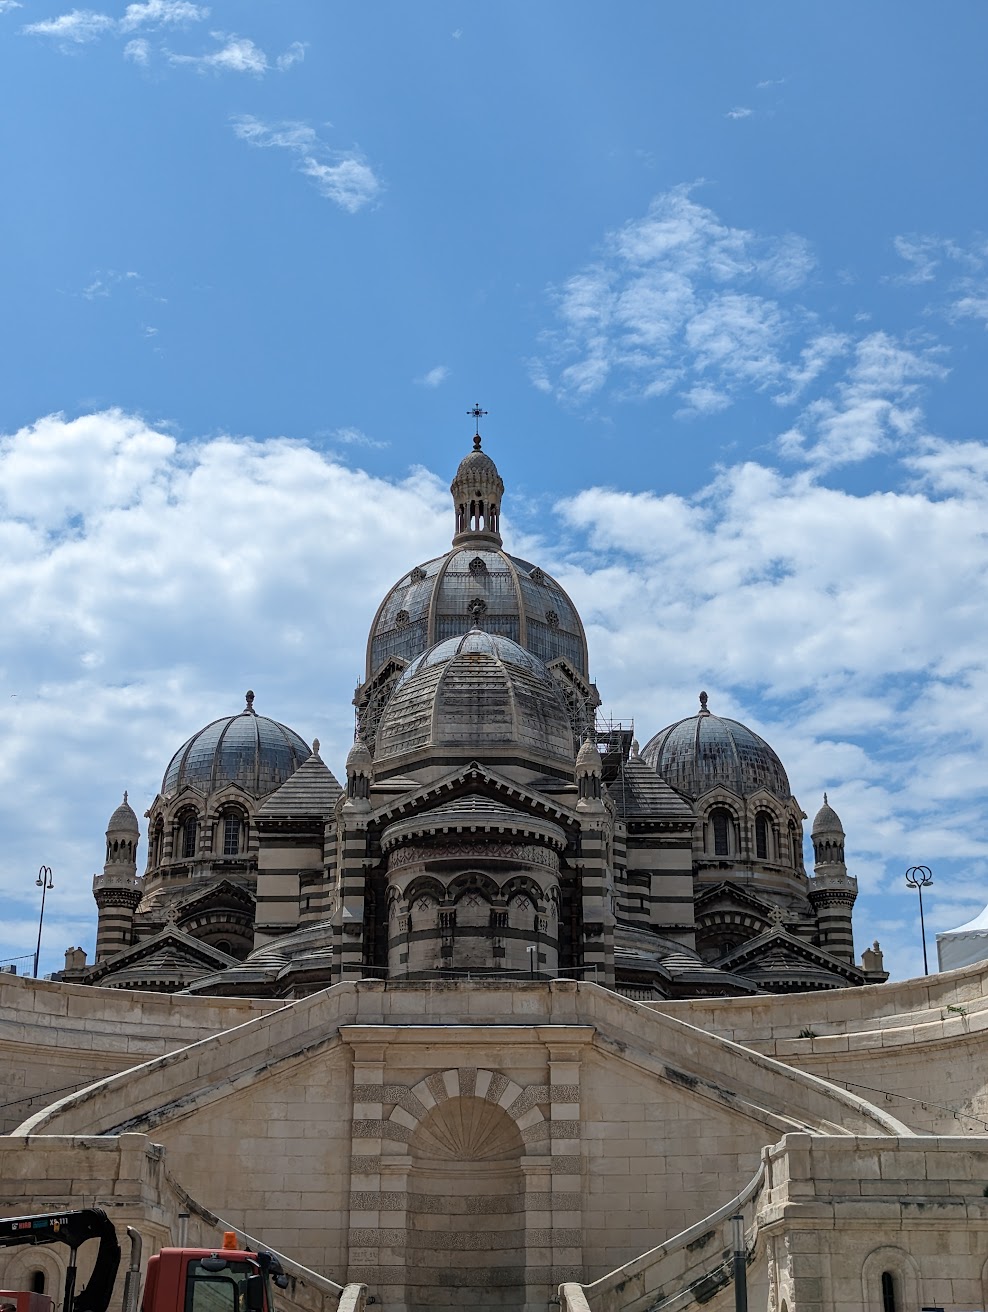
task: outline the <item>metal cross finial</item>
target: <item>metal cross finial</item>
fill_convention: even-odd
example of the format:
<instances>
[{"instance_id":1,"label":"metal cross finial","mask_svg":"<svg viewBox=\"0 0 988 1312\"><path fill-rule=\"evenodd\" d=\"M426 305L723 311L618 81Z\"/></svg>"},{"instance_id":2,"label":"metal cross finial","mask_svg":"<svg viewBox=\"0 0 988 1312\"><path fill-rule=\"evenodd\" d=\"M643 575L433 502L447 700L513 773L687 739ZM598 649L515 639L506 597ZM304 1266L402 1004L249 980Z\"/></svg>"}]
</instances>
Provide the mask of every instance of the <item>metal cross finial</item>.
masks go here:
<instances>
[{"instance_id":1,"label":"metal cross finial","mask_svg":"<svg viewBox=\"0 0 988 1312\"><path fill-rule=\"evenodd\" d=\"M475 449L480 449L481 437L479 430L479 421L481 417L485 416L489 413L480 407L479 402L476 402L473 408L467 412L468 416L475 417L475 424L474 445Z\"/></svg>"}]
</instances>

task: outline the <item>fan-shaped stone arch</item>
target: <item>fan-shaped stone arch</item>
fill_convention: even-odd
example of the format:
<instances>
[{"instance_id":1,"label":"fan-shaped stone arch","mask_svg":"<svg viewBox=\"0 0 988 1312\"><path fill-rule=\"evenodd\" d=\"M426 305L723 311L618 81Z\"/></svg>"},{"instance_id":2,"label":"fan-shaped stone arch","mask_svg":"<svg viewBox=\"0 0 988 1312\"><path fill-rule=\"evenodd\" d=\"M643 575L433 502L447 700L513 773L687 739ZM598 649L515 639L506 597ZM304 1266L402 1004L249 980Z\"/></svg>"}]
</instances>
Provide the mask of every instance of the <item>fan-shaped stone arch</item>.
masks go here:
<instances>
[{"instance_id":1,"label":"fan-shaped stone arch","mask_svg":"<svg viewBox=\"0 0 988 1312\"><path fill-rule=\"evenodd\" d=\"M403 1197L406 1222L404 1252L404 1306L411 1312L424 1312L447 1304L452 1283L462 1304L486 1312L528 1304L524 1294L529 1280L545 1278L529 1269L532 1246L551 1244L547 1231L529 1234L530 1219L523 1203L533 1165L546 1162L549 1149L549 1123L537 1102L545 1097L541 1086L525 1088L503 1074L486 1068L457 1067L435 1072L418 1081L392 1110L382 1142L404 1147L406 1155L393 1160L407 1163Z\"/></svg>"}]
</instances>

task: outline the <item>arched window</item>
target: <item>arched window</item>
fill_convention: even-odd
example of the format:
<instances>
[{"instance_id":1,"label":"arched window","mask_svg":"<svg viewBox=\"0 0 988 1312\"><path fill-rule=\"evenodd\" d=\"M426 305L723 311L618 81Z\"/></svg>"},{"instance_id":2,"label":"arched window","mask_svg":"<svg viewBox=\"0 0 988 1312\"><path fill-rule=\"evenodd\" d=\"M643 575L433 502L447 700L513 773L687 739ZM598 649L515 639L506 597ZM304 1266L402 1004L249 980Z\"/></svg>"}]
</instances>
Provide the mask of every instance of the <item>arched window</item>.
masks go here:
<instances>
[{"instance_id":1,"label":"arched window","mask_svg":"<svg viewBox=\"0 0 988 1312\"><path fill-rule=\"evenodd\" d=\"M41 1270L36 1270L32 1272L30 1279L32 1293L45 1294L45 1273Z\"/></svg>"},{"instance_id":2,"label":"arched window","mask_svg":"<svg viewBox=\"0 0 988 1312\"><path fill-rule=\"evenodd\" d=\"M235 813L228 813L224 816L223 839L223 855L229 856L239 854L240 848L240 836L241 824L240 817Z\"/></svg>"},{"instance_id":3,"label":"arched window","mask_svg":"<svg viewBox=\"0 0 988 1312\"><path fill-rule=\"evenodd\" d=\"M887 1270L881 1273L882 1312L899 1312L896 1296L896 1284L894 1274Z\"/></svg>"},{"instance_id":4,"label":"arched window","mask_svg":"<svg viewBox=\"0 0 988 1312\"><path fill-rule=\"evenodd\" d=\"M718 808L711 812L710 820L713 840L713 855L724 856L730 855L730 834L731 818L726 809Z\"/></svg>"},{"instance_id":5,"label":"arched window","mask_svg":"<svg viewBox=\"0 0 988 1312\"><path fill-rule=\"evenodd\" d=\"M755 825L755 839L756 859L768 860L769 850L768 823L764 813L760 813L756 816Z\"/></svg>"},{"instance_id":6,"label":"arched window","mask_svg":"<svg viewBox=\"0 0 988 1312\"><path fill-rule=\"evenodd\" d=\"M182 828L182 858L190 858L195 856L197 835L197 820L194 815L190 815L184 820Z\"/></svg>"}]
</instances>

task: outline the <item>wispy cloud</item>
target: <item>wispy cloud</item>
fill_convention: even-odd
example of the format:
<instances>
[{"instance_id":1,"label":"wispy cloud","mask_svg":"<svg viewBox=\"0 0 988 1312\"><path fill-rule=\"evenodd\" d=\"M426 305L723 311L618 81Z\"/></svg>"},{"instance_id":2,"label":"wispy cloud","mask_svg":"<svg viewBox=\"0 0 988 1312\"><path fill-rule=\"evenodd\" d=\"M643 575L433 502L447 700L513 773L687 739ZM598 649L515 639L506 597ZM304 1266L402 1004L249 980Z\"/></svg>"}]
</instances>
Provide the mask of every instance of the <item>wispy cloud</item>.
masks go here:
<instances>
[{"instance_id":1,"label":"wispy cloud","mask_svg":"<svg viewBox=\"0 0 988 1312\"><path fill-rule=\"evenodd\" d=\"M853 359L845 375L830 394L810 402L793 428L782 435L779 445L784 455L801 459L821 470L854 462L904 447L911 448L925 437L925 419L918 400L924 384L945 378L947 371L941 360L942 351L934 346L910 347L883 332L874 332L857 343Z\"/></svg>"},{"instance_id":2,"label":"wispy cloud","mask_svg":"<svg viewBox=\"0 0 988 1312\"><path fill-rule=\"evenodd\" d=\"M437 388L449 377L450 371L448 367L443 364L439 364L428 371L423 375L414 380L418 384L430 388Z\"/></svg>"},{"instance_id":3,"label":"wispy cloud","mask_svg":"<svg viewBox=\"0 0 988 1312\"><path fill-rule=\"evenodd\" d=\"M25 25L22 30L25 34L51 38L64 51L70 51L106 35L125 37L135 33L174 31L205 20L210 14L209 7L187 0L133 0L119 19L102 12L77 9L57 17ZM305 58L306 44L296 41L272 60L251 38L215 31L210 34L220 47L206 53L193 54L157 47L172 66L191 67L202 73L245 73L260 77L273 69L284 73ZM152 44L145 35L138 35L123 46L123 57L143 67L149 64L153 56Z\"/></svg>"},{"instance_id":4,"label":"wispy cloud","mask_svg":"<svg viewBox=\"0 0 988 1312\"><path fill-rule=\"evenodd\" d=\"M296 41L291 44L286 51L277 57L275 62L278 71L286 71L295 64L304 61L307 44Z\"/></svg>"},{"instance_id":5,"label":"wispy cloud","mask_svg":"<svg viewBox=\"0 0 988 1312\"><path fill-rule=\"evenodd\" d=\"M254 147L284 149L294 155L296 169L310 179L322 195L349 213L355 213L376 199L383 186L361 153L355 150L341 151L329 147L308 124L295 121L267 124L250 115L233 118L233 129L237 137Z\"/></svg>"},{"instance_id":6,"label":"wispy cloud","mask_svg":"<svg viewBox=\"0 0 988 1312\"><path fill-rule=\"evenodd\" d=\"M142 0L142 2L128 4L124 14L118 25L121 32L126 33L145 27L177 26L204 20L209 14L209 9L190 0Z\"/></svg>"},{"instance_id":7,"label":"wispy cloud","mask_svg":"<svg viewBox=\"0 0 988 1312\"><path fill-rule=\"evenodd\" d=\"M134 38L124 46L124 57L140 65L147 65L150 60L150 44L146 38Z\"/></svg>"},{"instance_id":8,"label":"wispy cloud","mask_svg":"<svg viewBox=\"0 0 988 1312\"><path fill-rule=\"evenodd\" d=\"M724 224L713 211L694 200L691 187L681 186L654 198L647 215L606 236L601 258L571 276L553 295L558 326L544 336L544 354L530 365L534 385L570 400L586 400L607 387L622 397L650 398L678 390L685 403L681 414L713 413L745 386L783 396L793 389L793 371L806 367L794 358L790 338L803 311L785 306L778 297L798 291L815 266L808 243L792 234L770 239Z\"/></svg>"},{"instance_id":9,"label":"wispy cloud","mask_svg":"<svg viewBox=\"0 0 988 1312\"><path fill-rule=\"evenodd\" d=\"M43 20L25 25L22 29L25 34L52 38L64 48L91 42L115 27L115 20L109 16L95 11L74 9L70 12L55 18Z\"/></svg>"},{"instance_id":10,"label":"wispy cloud","mask_svg":"<svg viewBox=\"0 0 988 1312\"><path fill-rule=\"evenodd\" d=\"M22 0L0 0L0 14L11 11L15 9L23 7L21 1Z\"/></svg>"},{"instance_id":11,"label":"wispy cloud","mask_svg":"<svg viewBox=\"0 0 988 1312\"><path fill-rule=\"evenodd\" d=\"M262 76L270 69L266 53L250 39L214 32L212 36L223 43L219 50L203 55L188 55L167 51L167 59L174 65L183 65L196 68L199 72L236 72Z\"/></svg>"},{"instance_id":12,"label":"wispy cloud","mask_svg":"<svg viewBox=\"0 0 988 1312\"><path fill-rule=\"evenodd\" d=\"M744 119L752 116L755 111L749 107L737 106L726 112L725 117L734 120Z\"/></svg>"},{"instance_id":13,"label":"wispy cloud","mask_svg":"<svg viewBox=\"0 0 988 1312\"><path fill-rule=\"evenodd\" d=\"M352 446L374 450L384 450L391 446L389 442L372 438L358 428L346 426L333 430L329 435L332 441L347 446Z\"/></svg>"}]
</instances>

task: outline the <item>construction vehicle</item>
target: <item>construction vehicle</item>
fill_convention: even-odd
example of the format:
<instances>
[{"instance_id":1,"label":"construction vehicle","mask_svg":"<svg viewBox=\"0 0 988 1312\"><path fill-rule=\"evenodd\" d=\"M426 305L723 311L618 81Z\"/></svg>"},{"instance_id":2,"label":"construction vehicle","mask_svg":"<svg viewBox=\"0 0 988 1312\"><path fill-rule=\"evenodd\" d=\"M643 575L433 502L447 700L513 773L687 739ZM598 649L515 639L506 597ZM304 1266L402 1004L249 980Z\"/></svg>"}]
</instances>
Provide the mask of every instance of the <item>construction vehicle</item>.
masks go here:
<instances>
[{"instance_id":1,"label":"construction vehicle","mask_svg":"<svg viewBox=\"0 0 988 1312\"><path fill-rule=\"evenodd\" d=\"M166 1247L149 1259L141 1312L274 1312L271 1283L283 1288L289 1283L276 1256L263 1251L254 1252L238 1247L236 1233L226 1231L221 1249ZM114 1225L103 1209L92 1209L0 1220L0 1248L22 1245L65 1244L70 1250L60 1312L107 1312L122 1256ZM137 1312L140 1293L141 1235L128 1225L131 1253L123 1293L123 1312ZM13 1302L17 1312L56 1312L50 1300L34 1293L0 1291L0 1307ZM94 1238L99 1242L92 1271L86 1286L76 1294L77 1253L82 1244ZM40 1306L30 1300L45 1299Z\"/></svg>"}]
</instances>

